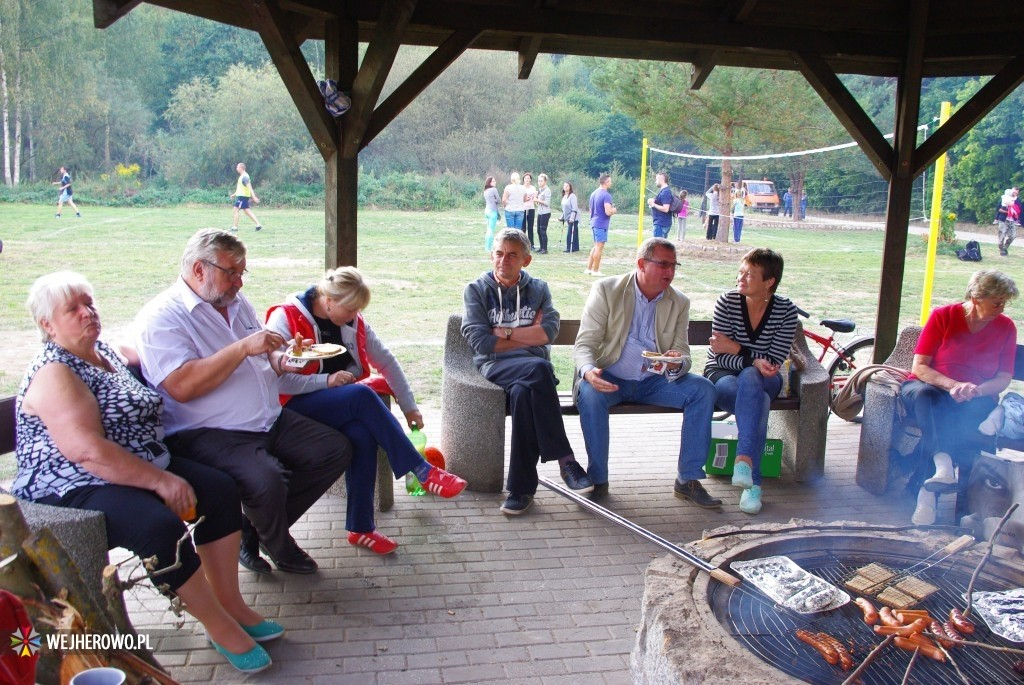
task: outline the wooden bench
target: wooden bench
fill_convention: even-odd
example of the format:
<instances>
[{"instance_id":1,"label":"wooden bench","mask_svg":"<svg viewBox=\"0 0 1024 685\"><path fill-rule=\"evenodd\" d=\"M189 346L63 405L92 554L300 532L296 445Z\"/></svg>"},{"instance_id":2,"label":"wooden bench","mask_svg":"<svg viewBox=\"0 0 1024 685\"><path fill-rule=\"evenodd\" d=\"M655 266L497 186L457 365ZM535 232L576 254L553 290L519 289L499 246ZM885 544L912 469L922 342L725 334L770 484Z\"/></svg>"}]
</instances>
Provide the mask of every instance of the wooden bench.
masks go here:
<instances>
[{"instance_id":1,"label":"wooden bench","mask_svg":"<svg viewBox=\"0 0 1024 685\"><path fill-rule=\"evenodd\" d=\"M19 500L19 506L32 533L45 528L53 534L77 565L87 586L95 589L96 597L99 602L103 568L109 563L107 541L103 514L99 512L52 506ZM0 398L0 455L11 453L15 450L16 431L15 426L15 397ZM6 543L0 542L5 556L16 551L6 549Z\"/></svg>"},{"instance_id":2,"label":"wooden bench","mask_svg":"<svg viewBox=\"0 0 1024 685\"><path fill-rule=\"evenodd\" d=\"M858 454L856 481L862 488L876 495L882 495L897 475L893 467L893 457L897 455L908 456L913 452L920 437L920 431L914 426L905 426L898 418L898 389L882 383L870 381L866 384L863 419ZM901 331L894 350L883 364L909 370L912 366L914 351L922 330L921 326L910 326ZM1024 380L1024 345L1016 345L1014 380ZM1024 442L1000 437L998 443L1000 448L1024 450Z\"/></svg>"},{"instance_id":3,"label":"wooden bench","mask_svg":"<svg viewBox=\"0 0 1024 685\"><path fill-rule=\"evenodd\" d=\"M505 419L507 412L506 396L502 389L483 378L473 363L471 349L461 332L462 316L450 315L446 334L443 364L441 449L451 470L467 480L472 491L500 492L503 484ZM823 475L828 413L828 375L808 350L805 337L799 327L792 346L807 362L804 370L793 374L792 396L772 402L769 420L769 435L783 439L783 459L792 469L798 481L812 481ZM642 404L623 403L611 408L611 414L635 414L680 413L675 409ZM553 346L562 347L574 345L580 321L563 319ZM711 336L711 321L691 321L688 330L691 347L697 347ZM578 415L578 410L570 389L559 392L562 415Z\"/></svg>"}]
</instances>

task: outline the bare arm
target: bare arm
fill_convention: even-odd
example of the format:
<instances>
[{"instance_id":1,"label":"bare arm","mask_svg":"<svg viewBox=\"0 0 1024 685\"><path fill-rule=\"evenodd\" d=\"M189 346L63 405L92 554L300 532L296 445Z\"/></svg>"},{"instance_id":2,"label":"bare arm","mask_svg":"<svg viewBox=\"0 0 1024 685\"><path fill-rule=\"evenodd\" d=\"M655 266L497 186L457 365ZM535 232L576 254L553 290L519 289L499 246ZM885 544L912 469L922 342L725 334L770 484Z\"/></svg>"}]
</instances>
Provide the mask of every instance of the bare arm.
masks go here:
<instances>
[{"instance_id":1,"label":"bare arm","mask_svg":"<svg viewBox=\"0 0 1024 685\"><path fill-rule=\"evenodd\" d=\"M41 368L34 377L25 395L23 406L25 412L39 417L46 427L56 446L66 458L96 476L114 484L131 486L156 492L177 513L182 514L195 506L195 495L190 485L183 479L157 467L106 438L96 398L82 380L63 364L51 363Z\"/></svg>"},{"instance_id":2,"label":"bare arm","mask_svg":"<svg viewBox=\"0 0 1024 685\"><path fill-rule=\"evenodd\" d=\"M617 213L617 209L612 203L606 202L604 204L604 210L607 216L611 216Z\"/></svg>"},{"instance_id":3,"label":"bare arm","mask_svg":"<svg viewBox=\"0 0 1024 685\"><path fill-rule=\"evenodd\" d=\"M168 375L160 384L174 400L182 403L204 396L224 383L231 375L248 357L267 354L273 369L280 375L282 371L281 362L282 353L276 350L286 343L284 338L276 332L263 330L246 337L222 349L208 357L190 360Z\"/></svg>"}]
</instances>

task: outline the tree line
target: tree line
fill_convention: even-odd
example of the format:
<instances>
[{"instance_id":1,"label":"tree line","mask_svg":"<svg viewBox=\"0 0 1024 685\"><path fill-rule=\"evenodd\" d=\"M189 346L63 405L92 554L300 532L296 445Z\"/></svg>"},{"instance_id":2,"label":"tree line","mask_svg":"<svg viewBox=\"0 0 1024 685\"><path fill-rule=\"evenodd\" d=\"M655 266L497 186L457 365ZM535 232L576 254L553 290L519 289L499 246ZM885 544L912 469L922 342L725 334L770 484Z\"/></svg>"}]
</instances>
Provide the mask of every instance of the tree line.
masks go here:
<instances>
[{"instance_id":1,"label":"tree line","mask_svg":"<svg viewBox=\"0 0 1024 685\"><path fill-rule=\"evenodd\" d=\"M0 0L0 105L2 116L4 198L22 198L53 180L58 166L66 164L89 191L112 202L220 199L238 161L244 161L264 194L288 196L294 204L313 199L323 180L323 164L257 34L148 5L141 5L105 31L93 29L90 0ZM431 209L477 202L486 174L506 178L511 170L542 172L585 188L602 172L611 171L621 188L639 175L641 137L647 136L664 149L724 155L807 149L850 139L798 72L717 68L699 92L689 90L689 64L541 55L529 80L518 80L515 54L469 50L361 153L361 203ZM966 217L986 221L1001 190L1024 179L1024 88L1018 89L950 151L946 205ZM787 162L784 182L814 195L840 198L827 211L843 212L843 190L879 177L860 152L844 156L841 163L801 157ZM883 132L893 130L895 83L890 79L844 75L844 82ZM932 117L943 99L959 105L984 84L984 78L928 80L922 99L922 118ZM400 51L384 96L420 63L430 50L406 47ZM302 48L314 74L323 75L323 43L308 41ZM726 160L714 181L730 179L734 169ZM757 164L746 164L744 174L762 173Z\"/></svg>"}]
</instances>

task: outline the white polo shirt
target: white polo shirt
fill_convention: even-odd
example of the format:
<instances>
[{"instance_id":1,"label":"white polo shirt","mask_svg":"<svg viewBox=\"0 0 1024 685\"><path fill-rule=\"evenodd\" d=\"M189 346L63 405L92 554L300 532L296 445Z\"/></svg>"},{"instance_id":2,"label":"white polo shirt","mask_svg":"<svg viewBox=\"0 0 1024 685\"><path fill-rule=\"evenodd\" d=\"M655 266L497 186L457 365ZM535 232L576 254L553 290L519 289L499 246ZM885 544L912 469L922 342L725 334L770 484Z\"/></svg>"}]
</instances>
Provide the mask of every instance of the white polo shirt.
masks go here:
<instances>
[{"instance_id":1,"label":"white polo shirt","mask_svg":"<svg viewBox=\"0 0 1024 685\"><path fill-rule=\"evenodd\" d=\"M182 403L171 398L162 385L167 376L191 360L209 357L225 347L264 328L251 304L240 293L228 309L230 325L214 307L197 296L180 276L176 283L149 302L135 319L135 345L140 356L144 375L164 398L163 421L168 435L185 430L203 427L260 432L268 431L280 415L279 380L266 355L251 356L239 365L224 383L204 396Z\"/></svg>"}]
</instances>

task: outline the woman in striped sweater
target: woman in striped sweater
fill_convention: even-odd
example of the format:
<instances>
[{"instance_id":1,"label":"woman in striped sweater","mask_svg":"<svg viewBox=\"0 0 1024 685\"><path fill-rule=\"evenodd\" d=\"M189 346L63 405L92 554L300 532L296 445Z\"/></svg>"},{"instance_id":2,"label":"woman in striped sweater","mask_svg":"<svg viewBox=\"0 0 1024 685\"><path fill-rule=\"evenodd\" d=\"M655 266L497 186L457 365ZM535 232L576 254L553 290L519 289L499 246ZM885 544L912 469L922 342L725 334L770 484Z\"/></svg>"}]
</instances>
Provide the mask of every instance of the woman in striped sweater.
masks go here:
<instances>
[{"instance_id":1,"label":"woman in striped sweater","mask_svg":"<svg viewBox=\"0 0 1024 685\"><path fill-rule=\"evenodd\" d=\"M782 277L784 263L781 254L765 248L756 248L743 256L736 281L738 287L721 295L715 306L709 356L703 375L715 384L717 406L736 415L738 442L732 485L743 488L739 505L743 512L756 515L761 509L761 482L760 463L766 440L769 406L784 386L780 370L789 353L796 329L797 313L795 305L788 299L775 294Z\"/></svg>"}]
</instances>

